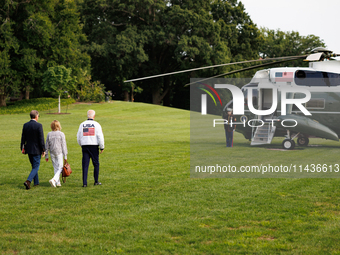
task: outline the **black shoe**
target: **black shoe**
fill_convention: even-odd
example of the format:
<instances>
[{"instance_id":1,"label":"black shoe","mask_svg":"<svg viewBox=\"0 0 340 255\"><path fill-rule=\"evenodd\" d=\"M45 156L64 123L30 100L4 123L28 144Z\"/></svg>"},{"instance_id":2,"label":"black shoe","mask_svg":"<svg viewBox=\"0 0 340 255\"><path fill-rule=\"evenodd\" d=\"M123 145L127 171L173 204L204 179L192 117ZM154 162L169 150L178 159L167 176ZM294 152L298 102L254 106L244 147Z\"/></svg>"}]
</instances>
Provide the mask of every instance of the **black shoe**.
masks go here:
<instances>
[{"instance_id":1,"label":"black shoe","mask_svg":"<svg viewBox=\"0 0 340 255\"><path fill-rule=\"evenodd\" d=\"M94 184L95 186L98 185L103 185L99 182L95 182Z\"/></svg>"},{"instance_id":2,"label":"black shoe","mask_svg":"<svg viewBox=\"0 0 340 255\"><path fill-rule=\"evenodd\" d=\"M83 185L82 187L87 187L87 185Z\"/></svg>"},{"instance_id":3,"label":"black shoe","mask_svg":"<svg viewBox=\"0 0 340 255\"><path fill-rule=\"evenodd\" d=\"M27 190L31 188L30 185L31 182L27 180L27 181L24 182L24 186L26 187L26 191Z\"/></svg>"}]
</instances>

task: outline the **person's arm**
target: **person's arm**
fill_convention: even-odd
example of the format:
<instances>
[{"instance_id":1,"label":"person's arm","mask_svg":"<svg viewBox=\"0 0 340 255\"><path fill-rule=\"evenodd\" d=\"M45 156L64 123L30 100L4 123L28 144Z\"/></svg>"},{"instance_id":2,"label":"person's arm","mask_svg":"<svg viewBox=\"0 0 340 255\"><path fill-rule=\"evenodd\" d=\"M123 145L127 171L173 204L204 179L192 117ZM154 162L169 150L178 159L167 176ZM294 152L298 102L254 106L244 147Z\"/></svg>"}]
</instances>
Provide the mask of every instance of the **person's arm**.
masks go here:
<instances>
[{"instance_id":1,"label":"person's arm","mask_svg":"<svg viewBox=\"0 0 340 255\"><path fill-rule=\"evenodd\" d=\"M64 156L64 159L67 160L67 153L68 155L66 140L65 135L64 133L60 133L62 134L62 152Z\"/></svg>"},{"instance_id":2,"label":"person's arm","mask_svg":"<svg viewBox=\"0 0 340 255\"><path fill-rule=\"evenodd\" d=\"M97 134L96 134L99 147L101 151L101 154L104 149L104 136L103 134L101 124L100 126L99 122L96 128L96 130Z\"/></svg>"},{"instance_id":3,"label":"person's arm","mask_svg":"<svg viewBox=\"0 0 340 255\"><path fill-rule=\"evenodd\" d=\"M46 143L45 157L45 161L48 162L49 157L48 157L49 143L49 135L50 133L47 134Z\"/></svg>"},{"instance_id":4,"label":"person's arm","mask_svg":"<svg viewBox=\"0 0 340 255\"><path fill-rule=\"evenodd\" d=\"M40 145L42 149L42 155L44 158L45 154L45 144L44 139L43 128L41 124L40 123L39 132L39 136L40 142L39 140L40 144Z\"/></svg>"},{"instance_id":5,"label":"person's arm","mask_svg":"<svg viewBox=\"0 0 340 255\"><path fill-rule=\"evenodd\" d=\"M26 139L24 129L25 126L23 126L22 133L20 148L20 150L21 150L24 155L25 153L25 145Z\"/></svg>"},{"instance_id":6,"label":"person's arm","mask_svg":"<svg viewBox=\"0 0 340 255\"><path fill-rule=\"evenodd\" d=\"M81 146L82 131L82 124L80 124L77 135L77 141L80 146Z\"/></svg>"}]
</instances>

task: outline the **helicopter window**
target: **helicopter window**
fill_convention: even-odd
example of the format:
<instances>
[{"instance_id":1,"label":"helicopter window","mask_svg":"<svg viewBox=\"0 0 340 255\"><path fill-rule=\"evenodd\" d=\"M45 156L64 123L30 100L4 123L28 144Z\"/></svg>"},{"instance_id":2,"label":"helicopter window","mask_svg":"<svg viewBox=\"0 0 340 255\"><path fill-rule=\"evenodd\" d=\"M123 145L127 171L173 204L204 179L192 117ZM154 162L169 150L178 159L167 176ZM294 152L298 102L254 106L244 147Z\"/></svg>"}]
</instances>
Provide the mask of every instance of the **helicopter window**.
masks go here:
<instances>
[{"instance_id":1,"label":"helicopter window","mask_svg":"<svg viewBox=\"0 0 340 255\"><path fill-rule=\"evenodd\" d=\"M227 102L227 106L226 104L223 110L226 114L227 108L233 108L233 100L231 100L228 104Z\"/></svg>"},{"instance_id":2,"label":"helicopter window","mask_svg":"<svg viewBox=\"0 0 340 255\"><path fill-rule=\"evenodd\" d=\"M242 91L244 95L244 105L247 105L247 93L248 95L247 90L242 90Z\"/></svg>"},{"instance_id":3,"label":"helicopter window","mask_svg":"<svg viewBox=\"0 0 340 255\"><path fill-rule=\"evenodd\" d=\"M306 97L305 96L305 94L301 93L295 93L294 98L298 99ZM300 111L300 109L294 104L293 103L292 111ZM304 106L306 105L304 104L303 104Z\"/></svg>"},{"instance_id":4,"label":"helicopter window","mask_svg":"<svg viewBox=\"0 0 340 255\"><path fill-rule=\"evenodd\" d=\"M250 83L244 86L245 87L257 87L258 85L258 83Z\"/></svg>"},{"instance_id":5,"label":"helicopter window","mask_svg":"<svg viewBox=\"0 0 340 255\"><path fill-rule=\"evenodd\" d=\"M257 89L253 89L252 91L253 93L253 106L256 107L258 106L258 90Z\"/></svg>"},{"instance_id":6,"label":"helicopter window","mask_svg":"<svg viewBox=\"0 0 340 255\"><path fill-rule=\"evenodd\" d=\"M325 107L325 99L319 98L320 99L315 98L314 99L310 99L305 105L306 108L309 109L324 109Z\"/></svg>"},{"instance_id":7,"label":"helicopter window","mask_svg":"<svg viewBox=\"0 0 340 255\"><path fill-rule=\"evenodd\" d=\"M253 95L252 100L253 98L253 106L257 108L258 106L258 90L257 89L253 89L252 91Z\"/></svg>"},{"instance_id":8,"label":"helicopter window","mask_svg":"<svg viewBox=\"0 0 340 255\"><path fill-rule=\"evenodd\" d=\"M257 87L256 89L252 89L252 95L253 105L256 109L258 105L258 92ZM244 98L244 105L248 105L248 90L243 90Z\"/></svg>"},{"instance_id":9,"label":"helicopter window","mask_svg":"<svg viewBox=\"0 0 340 255\"><path fill-rule=\"evenodd\" d=\"M340 74L327 72L317 71L302 70L298 70L295 74L295 82L297 85L304 86L339 86L340 84Z\"/></svg>"}]
</instances>

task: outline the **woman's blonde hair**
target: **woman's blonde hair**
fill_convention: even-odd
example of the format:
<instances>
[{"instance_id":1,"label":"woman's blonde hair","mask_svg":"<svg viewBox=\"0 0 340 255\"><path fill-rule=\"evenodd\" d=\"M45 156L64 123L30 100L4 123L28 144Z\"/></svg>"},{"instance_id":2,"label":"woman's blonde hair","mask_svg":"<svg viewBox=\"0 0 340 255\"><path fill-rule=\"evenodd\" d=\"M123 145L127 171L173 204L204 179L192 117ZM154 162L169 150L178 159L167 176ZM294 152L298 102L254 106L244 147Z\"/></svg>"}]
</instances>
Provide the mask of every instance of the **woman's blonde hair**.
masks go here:
<instances>
[{"instance_id":1,"label":"woman's blonde hair","mask_svg":"<svg viewBox=\"0 0 340 255\"><path fill-rule=\"evenodd\" d=\"M56 131L59 130L60 132L61 128L61 125L59 121L58 120L54 120L51 124L51 127L52 131Z\"/></svg>"}]
</instances>

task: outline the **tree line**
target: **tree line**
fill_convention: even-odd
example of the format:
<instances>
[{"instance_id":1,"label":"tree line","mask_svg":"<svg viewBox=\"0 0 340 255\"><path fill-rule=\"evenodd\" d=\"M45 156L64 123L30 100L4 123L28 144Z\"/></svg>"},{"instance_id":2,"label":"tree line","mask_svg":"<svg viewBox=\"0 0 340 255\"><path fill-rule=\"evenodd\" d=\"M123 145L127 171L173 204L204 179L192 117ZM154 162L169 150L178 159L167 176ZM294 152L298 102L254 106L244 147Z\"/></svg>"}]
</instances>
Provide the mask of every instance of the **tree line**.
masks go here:
<instances>
[{"instance_id":1,"label":"tree line","mask_svg":"<svg viewBox=\"0 0 340 255\"><path fill-rule=\"evenodd\" d=\"M121 100L138 101L189 109L189 88L183 86L195 77L208 77L246 66L222 67L163 77L132 83L123 83L128 79L211 65L268 57L275 57L300 54L319 46L325 46L321 39L316 35L302 36L297 32L286 32L257 27L246 12L242 2L234 0L74 0L0 0L0 105L5 107L8 97L26 98L56 95L61 96L69 95L80 100L99 100L104 98L104 88L113 92L113 99ZM251 77L254 71L235 74L232 77ZM63 79L60 74L68 74Z\"/></svg>"}]
</instances>

